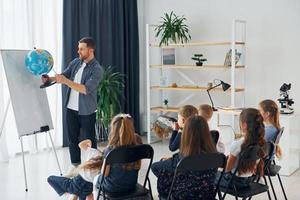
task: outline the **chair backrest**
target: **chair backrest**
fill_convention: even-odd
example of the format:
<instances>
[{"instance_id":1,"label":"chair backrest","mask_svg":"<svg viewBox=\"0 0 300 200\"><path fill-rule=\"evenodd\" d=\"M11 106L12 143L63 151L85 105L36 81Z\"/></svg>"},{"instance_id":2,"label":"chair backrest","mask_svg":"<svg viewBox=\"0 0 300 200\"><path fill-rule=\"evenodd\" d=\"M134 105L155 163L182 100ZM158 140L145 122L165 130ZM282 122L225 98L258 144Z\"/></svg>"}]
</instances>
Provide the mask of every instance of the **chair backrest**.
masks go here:
<instances>
[{"instance_id":1,"label":"chair backrest","mask_svg":"<svg viewBox=\"0 0 300 200\"><path fill-rule=\"evenodd\" d=\"M272 160L273 160L274 150L275 150L275 146L273 142L267 142L265 148L266 155L264 159L264 169L266 170L269 166L270 165Z\"/></svg>"},{"instance_id":2,"label":"chair backrest","mask_svg":"<svg viewBox=\"0 0 300 200\"><path fill-rule=\"evenodd\" d=\"M272 158L273 154L274 154L275 146L273 142L267 142L265 148L266 155L265 158Z\"/></svg>"},{"instance_id":3,"label":"chair backrest","mask_svg":"<svg viewBox=\"0 0 300 200\"><path fill-rule=\"evenodd\" d=\"M208 153L206 154L205 154L197 156L191 156L185 157L179 161L175 173L177 172L184 171L202 171L210 169L223 168L225 167L226 162L226 158L224 154L218 153Z\"/></svg>"},{"instance_id":4,"label":"chair backrest","mask_svg":"<svg viewBox=\"0 0 300 200\"><path fill-rule=\"evenodd\" d=\"M142 159L153 159L153 155L154 153L153 149L150 145L146 144L142 144L140 145L130 146L126 146L118 147L114 149L110 152L108 154L105 158L105 161L106 165L119 164L123 164L128 163L135 162Z\"/></svg>"},{"instance_id":5,"label":"chair backrest","mask_svg":"<svg viewBox=\"0 0 300 200\"><path fill-rule=\"evenodd\" d=\"M183 172L190 171L188 172L195 171L202 171L221 168L225 169L226 165L226 160L227 160L225 155L220 153L206 153L208 154L204 154L196 156L190 156L182 158L177 165L169 192L168 198L166 199L170 199L176 178L178 172ZM218 187L217 185L215 193L216 192Z\"/></svg>"},{"instance_id":6,"label":"chair backrest","mask_svg":"<svg viewBox=\"0 0 300 200\"><path fill-rule=\"evenodd\" d=\"M153 148L150 145L146 144L139 144L141 145L130 146L126 146L118 147L109 152L105 158L104 161L103 166L104 164L104 169L103 174L105 174L106 168L107 165L120 164L124 164L138 161L142 159L149 159L150 161L147 170L143 186L144 186L145 188L151 166L152 164L154 152ZM101 180L100 184L102 184L104 179L104 176L102 176L102 180Z\"/></svg>"},{"instance_id":7,"label":"chair backrest","mask_svg":"<svg viewBox=\"0 0 300 200\"><path fill-rule=\"evenodd\" d=\"M211 130L210 132L213 140L215 144L217 144L219 139L219 131L215 130Z\"/></svg>"},{"instance_id":8,"label":"chair backrest","mask_svg":"<svg viewBox=\"0 0 300 200\"><path fill-rule=\"evenodd\" d=\"M284 131L284 127L281 127L278 132L276 138L274 142L275 145L278 145L282 136L282 135Z\"/></svg>"}]
</instances>

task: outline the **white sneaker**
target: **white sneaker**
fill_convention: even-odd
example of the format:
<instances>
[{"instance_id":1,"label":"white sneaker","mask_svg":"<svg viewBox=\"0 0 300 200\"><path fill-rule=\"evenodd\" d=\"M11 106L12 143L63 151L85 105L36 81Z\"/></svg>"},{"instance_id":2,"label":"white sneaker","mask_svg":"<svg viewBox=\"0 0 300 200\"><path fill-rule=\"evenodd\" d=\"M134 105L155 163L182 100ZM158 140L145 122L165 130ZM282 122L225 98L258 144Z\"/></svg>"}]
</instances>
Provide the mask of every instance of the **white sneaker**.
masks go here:
<instances>
[{"instance_id":1,"label":"white sneaker","mask_svg":"<svg viewBox=\"0 0 300 200\"><path fill-rule=\"evenodd\" d=\"M78 166L74 166L72 165L69 169L67 174L63 176L67 178L72 178L78 175L79 173L79 171Z\"/></svg>"},{"instance_id":2,"label":"white sneaker","mask_svg":"<svg viewBox=\"0 0 300 200\"><path fill-rule=\"evenodd\" d=\"M77 200L78 198L76 195L72 194L70 194L68 200Z\"/></svg>"}]
</instances>

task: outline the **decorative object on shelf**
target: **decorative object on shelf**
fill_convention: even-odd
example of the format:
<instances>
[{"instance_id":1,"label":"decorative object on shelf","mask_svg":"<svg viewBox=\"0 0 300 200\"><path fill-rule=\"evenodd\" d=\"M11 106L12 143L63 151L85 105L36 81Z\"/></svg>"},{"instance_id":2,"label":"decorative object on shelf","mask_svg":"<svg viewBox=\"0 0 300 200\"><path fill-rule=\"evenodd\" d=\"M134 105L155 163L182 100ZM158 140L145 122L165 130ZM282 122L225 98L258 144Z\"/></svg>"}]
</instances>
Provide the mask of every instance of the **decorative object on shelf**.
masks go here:
<instances>
[{"instance_id":1,"label":"decorative object on shelf","mask_svg":"<svg viewBox=\"0 0 300 200\"><path fill-rule=\"evenodd\" d=\"M171 87L176 88L179 86L175 83L173 83L172 82Z\"/></svg>"},{"instance_id":2,"label":"decorative object on shelf","mask_svg":"<svg viewBox=\"0 0 300 200\"><path fill-rule=\"evenodd\" d=\"M169 48L171 49L167 48L169 49L162 49L162 61L163 65L175 65L175 48Z\"/></svg>"},{"instance_id":3,"label":"decorative object on shelf","mask_svg":"<svg viewBox=\"0 0 300 200\"><path fill-rule=\"evenodd\" d=\"M161 78L160 76L160 86L162 87L166 87L168 85L167 81L167 77L166 76L162 76Z\"/></svg>"},{"instance_id":4,"label":"decorative object on shelf","mask_svg":"<svg viewBox=\"0 0 300 200\"><path fill-rule=\"evenodd\" d=\"M215 86L208 88L207 91L209 98L211 102L211 104L213 111L215 111L219 110L214 107L214 103L213 102L209 91L221 85L223 90L224 91L228 90L231 86L230 84L224 82L224 81L217 79L214 80ZM216 81L218 81L220 82L216 84Z\"/></svg>"},{"instance_id":5,"label":"decorative object on shelf","mask_svg":"<svg viewBox=\"0 0 300 200\"><path fill-rule=\"evenodd\" d=\"M151 131L153 131L159 138L164 139L162 138L167 138L174 128L174 125L177 121L177 119L164 115L162 115L158 117L152 125Z\"/></svg>"},{"instance_id":6,"label":"decorative object on shelf","mask_svg":"<svg viewBox=\"0 0 300 200\"><path fill-rule=\"evenodd\" d=\"M283 114L290 114L294 113L294 109L291 107L294 103L293 99L290 99L289 96L289 91L291 88L291 83L288 84L284 83L280 88L280 97L283 97L278 99L278 100L281 105L280 113Z\"/></svg>"},{"instance_id":7,"label":"decorative object on shelf","mask_svg":"<svg viewBox=\"0 0 300 200\"><path fill-rule=\"evenodd\" d=\"M224 66L230 67L231 65L231 58L232 50L230 49L226 54L224 64ZM241 56L241 53L239 52L237 52L236 48L235 50L235 65L237 64Z\"/></svg>"},{"instance_id":8,"label":"decorative object on shelf","mask_svg":"<svg viewBox=\"0 0 300 200\"><path fill-rule=\"evenodd\" d=\"M167 108L168 108L168 99L164 99L163 104L164 102L164 107Z\"/></svg>"},{"instance_id":9,"label":"decorative object on shelf","mask_svg":"<svg viewBox=\"0 0 300 200\"><path fill-rule=\"evenodd\" d=\"M194 54L194 56L190 59L197 61L196 64L196 66L201 66L204 64L202 63L208 60L204 58L200 58L203 57L203 54Z\"/></svg>"},{"instance_id":10,"label":"decorative object on shelf","mask_svg":"<svg viewBox=\"0 0 300 200\"><path fill-rule=\"evenodd\" d=\"M96 116L97 120L96 127L97 136L100 135L100 139L106 140L107 138L109 125L113 116L121 111L121 101L124 100L124 96L122 94L123 88L125 87L124 82L124 74L119 72L115 72L113 67L110 66L104 69L102 79L97 89L97 94L98 102Z\"/></svg>"},{"instance_id":11,"label":"decorative object on shelf","mask_svg":"<svg viewBox=\"0 0 300 200\"><path fill-rule=\"evenodd\" d=\"M163 44L167 46L171 40L175 43L179 43L178 42L182 43L187 42L191 39L188 26L184 23L187 19L183 16L181 17L177 16L173 11L169 14L165 12L164 17L161 17L162 20L159 25L155 27L156 34L155 36L157 37L161 35L161 40L158 46L162 46Z\"/></svg>"},{"instance_id":12,"label":"decorative object on shelf","mask_svg":"<svg viewBox=\"0 0 300 200\"><path fill-rule=\"evenodd\" d=\"M208 82L207 85L208 88L210 88L214 85L213 84L212 82Z\"/></svg>"}]
</instances>

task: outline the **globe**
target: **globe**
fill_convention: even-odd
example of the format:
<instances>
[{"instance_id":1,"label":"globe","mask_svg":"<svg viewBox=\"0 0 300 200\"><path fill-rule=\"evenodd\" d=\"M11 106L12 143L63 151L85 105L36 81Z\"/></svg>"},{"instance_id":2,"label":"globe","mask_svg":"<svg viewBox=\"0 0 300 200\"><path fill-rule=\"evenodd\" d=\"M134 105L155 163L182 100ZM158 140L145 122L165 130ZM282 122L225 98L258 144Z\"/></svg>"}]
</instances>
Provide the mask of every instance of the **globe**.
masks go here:
<instances>
[{"instance_id":1,"label":"globe","mask_svg":"<svg viewBox=\"0 0 300 200\"><path fill-rule=\"evenodd\" d=\"M41 75L46 74L52 69L53 65L53 58L51 54L47 51L42 49L34 49L28 53L25 59L25 64L27 69L31 74L36 75Z\"/></svg>"}]
</instances>

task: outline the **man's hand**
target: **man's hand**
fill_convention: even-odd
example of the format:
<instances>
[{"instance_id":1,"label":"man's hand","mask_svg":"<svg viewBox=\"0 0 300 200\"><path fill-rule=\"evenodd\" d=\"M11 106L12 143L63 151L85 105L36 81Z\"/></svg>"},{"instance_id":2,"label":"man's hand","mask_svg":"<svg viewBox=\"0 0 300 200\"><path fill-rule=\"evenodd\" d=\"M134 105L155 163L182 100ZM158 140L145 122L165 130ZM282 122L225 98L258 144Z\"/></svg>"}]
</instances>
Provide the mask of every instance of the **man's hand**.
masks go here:
<instances>
[{"instance_id":1,"label":"man's hand","mask_svg":"<svg viewBox=\"0 0 300 200\"><path fill-rule=\"evenodd\" d=\"M43 83L45 83L49 81L50 81L50 77L48 75L44 74L44 76L43 74L41 78Z\"/></svg>"},{"instance_id":2,"label":"man's hand","mask_svg":"<svg viewBox=\"0 0 300 200\"><path fill-rule=\"evenodd\" d=\"M65 77L65 76L60 74L56 74L55 78L57 83L66 84L68 83L69 79Z\"/></svg>"}]
</instances>

